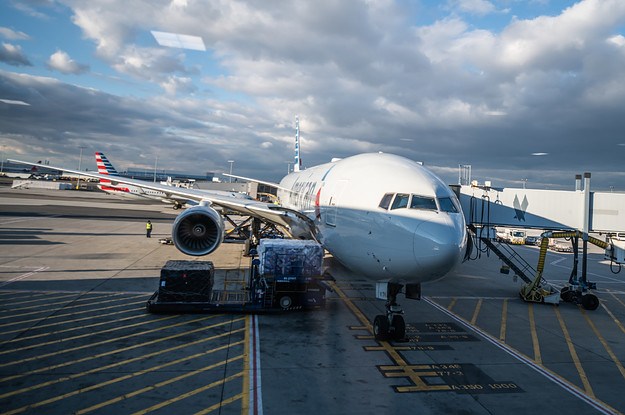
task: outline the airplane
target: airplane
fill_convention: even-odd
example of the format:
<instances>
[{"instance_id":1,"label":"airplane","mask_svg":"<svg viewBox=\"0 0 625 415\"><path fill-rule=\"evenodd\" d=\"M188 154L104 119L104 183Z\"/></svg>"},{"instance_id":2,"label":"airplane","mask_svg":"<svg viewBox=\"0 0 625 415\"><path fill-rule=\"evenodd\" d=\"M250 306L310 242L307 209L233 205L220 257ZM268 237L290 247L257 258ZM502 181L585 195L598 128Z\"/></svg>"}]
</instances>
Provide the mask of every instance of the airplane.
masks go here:
<instances>
[{"instance_id":1,"label":"airplane","mask_svg":"<svg viewBox=\"0 0 625 415\"><path fill-rule=\"evenodd\" d=\"M254 181L276 187L281 205L270 204L220 195L206 194L195 189L175 188L118 177L111 178L111 185L126 184L198 201L198 205L187 209L176 218L172 228L172 238L176 248L187 255L196 256L208 255L219 247L224 237L224 221L214 207L234 210L286 228L295 238L316 240L334 257L347 268L374 281L382 282L386 292L375 296L386 300L386 314L376 316L373 325L375 337L381 341L391 337L402 338L405 328L401 307L397 302L397 296L406 284L406 298L420 299L421 283L442 278L470 256L473 245L468 232L460 204L454 192L434 173L419 163L397 155L382 153L365 153L300 170L298 128L294 169L278 183ZM99 174L61 169L94 177ZM25 161L11 160L18 163L33 164Z\"/></svg>"},{"instance_id":2,"label":"airplane","mask_svg":"<svg viewBox=\"0 0 625 415\"><path fill-rule=\"evenodd\" d=\"M150 189L145 189L141 186L125 185L127 186L112 185L110 180L100 178L100 183L99 188L107 193L124 198L150 200L155 200L173 204L173 209L176 210L182 207L186 204L195 205L195 202L186 198L181 198L167 192ZM100 152L95 152L96 162L99 174L114 177L121 177L112 164L104 154ZM229 195L236 198L253 199L248 195L242 193L234 192L215 191L201 190L209 194L216 194ZM167 186L172 186L169 177Z\"/></svg>"},{"instance_id":3,"label":"airplane","mask_svg":"<svg viewBox=\"0 0 625 415\"><path fill-rule=\"evenodd\" d=\"M18 168L7 166L3 166L2 172L7 175L13 177L20 177L24 174L28 174L27 178L34 178L37 174L37 170L39 169L39 165L41 165L41 161L37 161L39 162L30 169L22 168Z\"/></svg>"}]
</instances>

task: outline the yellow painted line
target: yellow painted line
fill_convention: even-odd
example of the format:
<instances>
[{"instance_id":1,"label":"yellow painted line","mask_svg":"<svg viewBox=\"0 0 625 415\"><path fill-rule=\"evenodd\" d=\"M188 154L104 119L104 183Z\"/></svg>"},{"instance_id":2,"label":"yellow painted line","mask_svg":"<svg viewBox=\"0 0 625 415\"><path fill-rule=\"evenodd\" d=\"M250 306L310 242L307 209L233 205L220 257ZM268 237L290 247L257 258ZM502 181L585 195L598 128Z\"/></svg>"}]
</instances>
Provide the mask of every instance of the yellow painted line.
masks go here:
<instances>
[{"instance_id":1,"label":"yellow painted line","mask_svg":"<svg viewBox=\"0 0 625 415\"><path fill-rule=\"evenodd\" d=\"M352 302L342 291L333 281L330 281L329 284L336 292L339 296L339 297L343 299L348 306L357 317L366 329L373 333L373 328L371 324L367 318L363 314Z\"/></svg>"},{"instance_id":2,"label":"yellow painted line","mask_svg":"<svg viewBox=\"0 0 625 415\"><path fill-rule=\"evenodd\" d=\"M27 301L23 301L15 303L4 303L0 304L4 307L11 307L17 305L35 302L39 302L43 299L37 299L33 300L30 298L35 297L35 296L30 296L32 297L24 297L30 299ZM75 294L68 295L56 297L48 300L56 300L61 298L72 297L76 297L80 295L77 293ZM11 309L7 310L1 310L0 312L6 312L18 310L19 309ZM54 303L52 303L47 303L44 305L50 305ZM40 294L36 296L39 296L43 296L45 294Z\"/></svg>"},{"instance_id":3,"label":"yellow painted line","mask_svg":"<svg viewBox=\"0 0 625 415\"><path fill-rule=\"evenodd\" d=\"M95 309L86 310L79 313L90 313L96 311L108 310L109 309L123 307L130 305L141 304L145 304L146 300L138 301L130 303L123 304ZM19 321L0 325L0 327L4 327L9 326L33 322L38 322L45 318L35 318L37 319ZM78 313L74 312L71 313L46 316L45 319L62 318L60 317L72 316ZM95 318L99 317L99 315L90 317L91 318Z\"/></svg>"},{"instance_id":4,"label":"yellow painted line","mask_svg":"<svg viewBox=\"0 0 625 415\"><path fill-rule=\"evenodd\" d=\"M451 302L447 308L450 312L451 310L455 304L457 300L455 297Z\"/></svg>"},{"instance_id":5,"label":"yellow painted line","mask_svg":"<svg viewBox=\"0 0 625 415\"><path fill-rule=\"evenodd\" d=\"M104 407L117 402L130 398L155 389L195 375L235 361L241 359L243 356L238 356L208 366L179 376L138 390L92 406L75 412L73 415L81 415ZM237 344L240 344L244 341L241 341ZM227 344L224 348L228 347Z\"/></svg>"},{"instance_id":6,"label":"yellow painted line","mask_svg":"<svg viewBox=\"0 0 625 415\"><path fill-rule=\"evenodd\" d=\"M575 351L575 349L570 337L568 331L562 318L557 307L553 307L556 314L564 334L571 355L573 359L578 372L585 389L586 394L595 399L595 396L579 359Z\"/></svg>"},{"instance_id":7,"label":"yellow painted line","mask_svg":"<svg viewBox=\"0 0 625 415\"><path fill-rule=\"evenodd\" d=\"M614 293L613 293L609 290L607 290L610 294L613 297L622 305L625 307L625 304L617 297L616 297Z\"/></svg>"},{"instance_id":8,"label":"yellow painted line","mask_svg":"<svg viewBox=\"0 0 625 415\"><path fill-rule=\"evenodd\" d=\"M507 299L505 299L503 303L502 318L502 320L500 332L500 339L499 339L501 343L505 343L506 330L507 320Z\"/></svg>"},{"instance_id":9,"label":"yellow painted line","mask_svg":"<svg viewBox=\"0 0 625 415\"><path fill-rule=\"evenodd\" d=\"M162 350L137 357L92 369L86 371L39 384L19 390L0 395L0 399L2 399L22 393L29 392L37 389L80 377L134 362L159 355L184 348L220 338L242 331L243 329L238 329L233 331L224 333L189 343ZM207 354L223 349L225 347L220 347L203 353L186 358L183 359L186 360L196 357L200 355ZM226 323L220 323L206 328L212 328L220 325L224 325ZM151 370L156 370L156 368L152 368Z\"/></svg>"},{"instance_id":10,"label":"yellow painted line","mask_svg":"<svg viewBox=\"0 0 625 415\"><path fill-rule=\"evenodd\" d=\"M132 319L149 317L151 314L142 314L122 318L115 320L111 320L103 322L82 326L75 327L67 329L54 331L49 332L25 337L21 337L2 343L2 345L6 344L15 343L20 341L29 340L42 337L70 332L72 331L90 328L108 324L116 323ZM38 329L41 326L37 326Z\"/></svg>"},{"instance_id":11,"label":"yellow painted line","mask_svg":"<svg viewBox=\"0 0 625 415\"><path fill-rule=\"evenodd\" d=\"M9 350L0 351L0 355L32 349L45 346L67 342L72 342L78 339L101 334L108 333L133 327L137 327L142 325L154 323L172 318L179 317L179 315L175 315L173 316L169 316L162 318L123 326L115 327L110 329L98 331L72 337L69 337L51 341ZM114 321L117 322L128 319L136 318L138 316L134 316Z\"/></svg>"},{"instance_id":12,"label":"yellow painted line","mask_svg":"<svg viewBox=\"0 0 625 415\"><path fill-rule=\"evenodd\" d=\"M205 391L214 387L228 382L237 378L246 375L242 372L231 376L227 378L214 382L210 384L174 398L169 400L137 412L136 412L131 415L143 415L147 413L161 408L168 405L179 401L187 398L194 395ZM221 406L221 403L217 406L217 407ZM237 357L241 359L241 356Z\"/></svg>"},{"instance_id":13,"label":"yellow painted line","mask_svg":"<svg viewBox=\"0 0 625 415\"><path fill-rule=\"evenodd\" d=\"M355 337L358 339L375 339L375 336L371 335L359 335Z\"/></svg>"},{"instance_id":14,"label":"yellow painted line","mask_svg":"<svg viewBox=\"0 0 625 415\"><path fill-rule=\"evenodd\" d=\"M250 331L251 327L250 322L250 315L248 314L245 319L245 335L244 344L243 367L243 374L247 374L243 376L242 398L241 407L241 415L249 415L250 378Z\"/></svg>"},{"instance_id":15,"label":"yellow painted line","mask_svg":"<svg viewBox=\"0 0 625 415\"><path fill-rule=\"evenodd\" d=\"M50 310L48 309L26 313L1 317L0 318L1 319L16 318L34 314L38 314L52 311L65 310L82 307L113 302L124 298L118 298L118 299L103 301L88 304L71 306L65 307L60 307ZM128 298L131 299L141 297L145 297L145 295L141 295L139 296L135 296ZM105 298L113 296L108 294L108 296L100 297L98 298Z\"/></svg>"},{"instance_id":16,"label":"yellow painted line","mask_svg":"<svg viewBox=\"0 0 625 415\"><path fill-rule=\"evenodd\" d=\"M540 366L542 370L546 371L552 376L560 380L581 393L585 393L585 391L580 388L576 385L549 369L544 366ZM591 396L595 401L608 408L612 411L619 415L623 415L622 413L616 410L605 403L596 398L597 397ZM507 343L504 347L531 361L532 359L527 356L519 351L510 346ZM494 342L498 342L495 337L481 329L475 329L480 331L481 335L490 339ZM466 319L454 313L455 318L464 323L468 325L469 323ZM559 316L561 322L561 326L566 330L563 322ZM554 306L555 312L559 315L558 309ZM420 389L413 389L418 391ZM568 332L566 334L568 337Z\"/></svg>"},{"instance_id":17,"label":"yellow painted line","mask_svg":"<svg viewBox=\"0 0 625 415\"><path fill-rule=\"evenodd\" d=\"M89 347L95 346L133 337L142 336L145 334L152 333L163 330L212 318L214 316L210 316L180 323L169 326L162 327L157 329L144 331L140 333L135 333L128 336L119 337L99 342L60 351L61 352L50 353L16 361L10 363L6 363L0 366L1 367L9 366L44 358L44 357L55 356L64 353L72 352ZM1 382L28 374L38 373L53 368L64 366L66 366L64 363L59 365L51 366L49 368L33 370L33 371L0 379ZM108 354L118 353L125 349L119 349L111 352L99 354L95 356L105 356ZM85 359L76 360L75 362L90 360L90 358L83 358ZM204 330L204 328L195 330L193 330L186 333L192 333L196 331ZM168 338L178 337L179 335L169 336ZM143 345L150 344L151 342L143 343ZM125 350L129 350L128 346ZM130 346L131 349L134 346ZM162 339L156 340L161 341Z\"/></svg>"},{"instance_id":18,"label":"yellow painted line","mask_svg":"<svg viewBox=\"0 0 625 415\"><path fill-rule=\"evenodd\" d=\"M533 311L533 307L532 303L528 303L528 307L529 319L531 333L534 352L534 360L537 364L542 366L542 362L539 344L538 338L536 330Z\"/></svg>"},{"instance_id":19,"label":"yellow painted line","mask_svg":"<svg viewBox=\"0 0 625 415\"><path fill-rule=\"evenodd\" d=\"M394 347L389 345L389 347L383 346L368 346L363 348L367 351L387 351L391 349L395 351L399 350L402 351L407 350L411 350L413 349L409 346L396 346Z\"/></svg>"},{"instance_id":20,"label":"yellow painted line","mask_svg":"<svg viewBox=\"0 0 625 415\"><path fill-rule=\"evenodd\" d=\"M414 370L430 370L432 369L430 365L410 365L406 367L408 367ZM380 370L385 371L389 371L396 370L400 369L396 366L379 366Z\"/></svg>"},{"instance_id":21,"label":"yellow painted line","mask_svg":"<svg viewBox=\"0 0 625 415\"><path fill-rule=\"evenodd\" d=\"M580 307L580 309L587 321L602 344L614 362L624 379L625 377L625 369L602 336L601 335L596 327L589 317L584 309Z\"/></svg>"},{"instance_id":22,"label":"yellow painted line","mask_svg":"<svg viewBox=\"0 0 625 415\"><path fill-rule=\"evenodd\" d=\"M411 379L416 386L417 390L423 391L446 390L452 389L447 385L437 385L429 386L421 378L422 374L415 373L399 354L396 350L400 348L392 347L387 341L379 341L380 345L379 349L371 349L376 350L385 351L398 366L397 370L403 370L403 376ZM363 325L365 327L373 334L373 328L370 322L364 315L341 290L334 282L329 282L329 284L340 297L344 299L344 303L351 309Z\"/></svg>"},{"instance_id":23,"label":"yellow painted line","mask_svg":"<svg viewBox=\"0 0 625 415\"><path fill-rule=\"evenodd\" d=\"M47 324L45 325L38 325L29 329L30 330L45 328L59 325L73 323L81 321L88 320L96 318L100 318L117 314L120 314L135 311L141 311L145 310L145 306L133 309L126 310L105 314L100 314L96 316L85 317L77 319L69 320L61 322ZM18 332L23 332L25 329L10 330L12 331L1 332L0 334L8 334ZM146 316L149 314L140 314ZM41 319L37 319L38 322ZM115 321L114 319L110 321Z\"/></svg>"},{"instance_id":24,"label":"yellow painted line","mask_svg":"<svg viewBox=\"0 0 625 415\"><path fill-rule=\"evenodd\" d=\"M51 403L73 396L90 391L95 389L140 375L153 370L157 370L157 368L152 368L145 371L135 373L85 388L73 391L69 393L46 400L25 406L2 414L3 415L12 415L31 409L37 408L47 404ZM150 387L104 402L76 412L73 414L83 414L119 401L153 389L158 386L155 385ZM228 363L225 361L211 366L210 368L213 368ZM175 380L170 380L164 382L172 382ZM166 364L161 366L164 367L170 364ZM191 375L189 373L183 376ZM204 370L208 370L208 368L204 368Z\"/></svg>"},{"instance_id":25,"label":"yellow painted line","mask_svg":"<svg viewBox=\"0 0 625 415\"><path fill-rule=\"evenodd\" d=\"M365 330L368 328L364 326L350 326L349 328L352 330Z\"/></svg>"},{"instance_id":26,"label":"yellow painted line","mask_svg":"<svg viewBox=\"0 0 625 415\"><path fill-rule=\"evenodd\" d=\"M483 299L479 299L479 300L475 309L472 319L470 323L471 325L475 326L476 321L483 301Z\"/></svg>"},{"instance_id":27,"label":"yellow painted line","mask_svg":"<svg viewBox=\"0 0 625 415\"><path fill-rule=\"evenodd\" d=\"M621 330L622 331L625 333L625 328L609 309L607 308L603 302L600 302L601 306L605 309L615 322Z\"/></svg>"},{"instance_id":28,"label":"yellow painted line","mask_svg":"<svg viewBox=\"0 0 625 415\"><path fill-rule=\"evenodd\" d=\"M239 399L245 399L243 394L239 394L225 400L206 409L196 413L193 415L204 415L224 406L230 403L234 402Z\"/></svg>"}]
</instances>

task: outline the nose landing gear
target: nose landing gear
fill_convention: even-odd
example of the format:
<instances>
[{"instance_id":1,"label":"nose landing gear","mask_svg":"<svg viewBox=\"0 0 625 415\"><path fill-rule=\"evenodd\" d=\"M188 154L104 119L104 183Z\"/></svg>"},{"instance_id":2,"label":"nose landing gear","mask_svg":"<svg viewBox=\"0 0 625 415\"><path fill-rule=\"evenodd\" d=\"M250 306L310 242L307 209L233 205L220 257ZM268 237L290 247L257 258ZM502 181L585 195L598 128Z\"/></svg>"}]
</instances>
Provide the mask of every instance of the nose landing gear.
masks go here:
<instances>
[{"instance_id":1,"label":"nose landing gear","mask_svg":"<svg viewBox=\"0 0 625 415\"><path fill-rule=\"evenodd\" d=\"M376 298L387 300L385 305L386 311L386 315L377 315L374 320L373 329L376 340L384 341L389 339L394 340L399 340L404 339L406 326L402 315L404 312L401 307L397 302L397 295L402 291L403 285L395 282L387 281L389 282L380 282L376 284ZM420 299L420 284L408 284L406 287L406 298L413 299Z\"/></svg>"}]
</instances>

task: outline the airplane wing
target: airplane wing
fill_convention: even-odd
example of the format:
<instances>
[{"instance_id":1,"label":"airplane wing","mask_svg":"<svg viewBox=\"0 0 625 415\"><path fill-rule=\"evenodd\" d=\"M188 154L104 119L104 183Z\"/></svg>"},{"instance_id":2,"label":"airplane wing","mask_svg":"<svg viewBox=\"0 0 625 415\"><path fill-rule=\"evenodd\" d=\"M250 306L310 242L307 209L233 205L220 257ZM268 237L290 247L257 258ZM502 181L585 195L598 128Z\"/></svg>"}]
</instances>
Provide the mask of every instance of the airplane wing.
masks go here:
<instances>
[{"instance_id":1,"label":"airplane wing","mask_svg":"<svg viewBox=\"0 0 625 415\"><path fill-rule=\"evenodd\" d=\"M231 177L244 180L246 181L253 182L280 189L289 191L291 189L282 188L279 184L271 182L268 182L250 178L223 173L221 174L224 176Z\"/></svg>"},{"instance_id":2,"label":"airplane wing","mask_svg":"<svg viewBox=\"0 0 625 415\"><path fill-rule=\"evenodd\" d=\"M314 222L305 215L297 211L279 206L253 200L243 199L221 194L212 194L207 190L180 188L116 176L107 176L106 179L114 186L121 183L135 186L145 189L155 190L165 193L168 198L178 197L198 201L207 201L213 205L239 212L291 229L295 228L308 230L312 238L315 232ZM90 172L50 166L45 166L49 168L98 179L102 179L102 175L97 172ZM38 165L35 163L11 159L8 161L34 166Z\"/></svg>"}]
</instances>

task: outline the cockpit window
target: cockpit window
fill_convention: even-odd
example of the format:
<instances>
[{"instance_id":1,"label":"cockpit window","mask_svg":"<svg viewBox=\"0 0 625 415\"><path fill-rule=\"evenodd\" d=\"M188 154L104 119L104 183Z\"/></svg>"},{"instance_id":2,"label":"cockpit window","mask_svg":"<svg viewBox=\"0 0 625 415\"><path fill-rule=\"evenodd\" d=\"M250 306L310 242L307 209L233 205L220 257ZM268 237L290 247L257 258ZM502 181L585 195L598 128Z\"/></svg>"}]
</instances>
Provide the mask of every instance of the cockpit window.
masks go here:
<instances>
[{"instance_id":1,"label":"cockpit window","mask_svg":"<svg viewBox=\"0 0 625 415\"><path fill-rule=\"evenodd\" d=\"M410 207L412 209L437 210L437 206L434 198L421 196L413 195Z\"/></svg>"},{"instance_id":2,"label":"cockpit window","mask_svg":"<svg viewBox=\"0 0 625 415\"><path fill-rule=\"evenodd\" d=\"M387 210L394 195L393 193L389 193L384 195L379 205L380 208Z\"/></svg>"},{"instance_id":3,"label":"cockpit window","mask_svg":"<svg viewBox=\"0 0 625 415\"><path fill-rule=\"evenodd\" d=\"M450 198L446 197L447 198L439 198L439 203L442 211L447 212L458 212L454 204Z\"/></svg>"},{"instance_id":4,"label":"cockpit window","mask_svg":"<svg viewBox=\"0 0 625 415\"><path fill-rule=\"evenodd\" d=\"M407 208L410 195L406 194L397 194L394 200L392 205L391 210L402 208Z\"/></svg>"}]
</instances>

